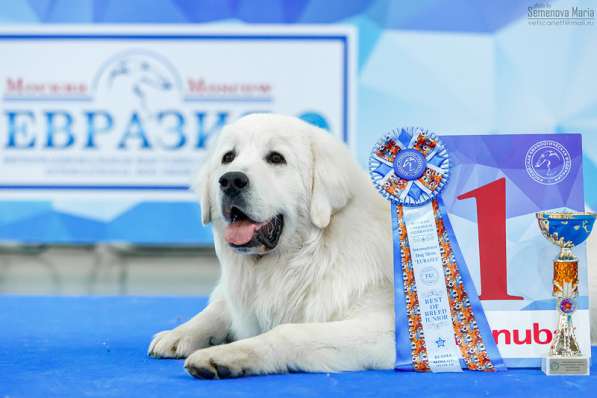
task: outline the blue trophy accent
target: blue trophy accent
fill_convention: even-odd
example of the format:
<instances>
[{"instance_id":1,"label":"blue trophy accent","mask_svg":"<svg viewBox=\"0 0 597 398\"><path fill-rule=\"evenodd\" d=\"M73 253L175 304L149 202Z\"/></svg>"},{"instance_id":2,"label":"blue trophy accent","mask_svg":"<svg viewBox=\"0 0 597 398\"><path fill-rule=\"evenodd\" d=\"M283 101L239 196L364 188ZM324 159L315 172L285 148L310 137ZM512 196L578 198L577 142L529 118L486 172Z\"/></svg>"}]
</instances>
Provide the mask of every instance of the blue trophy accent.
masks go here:
<instances>
[{"instance_id":1,"label":"blue trophy accent","mask_svg":"<svg viewBox=\"0 0 597 398\"><path fill-rule=\"evenodd\" d=\"M541 230L544 236L557 245L564 248L571 248L584 242L591 233L595 219L595 215L590 213L568 213L564 212L560 213L544 212L539 212L537 216Z\"/></svg>"},{"instance_id":2,"label":"blue trophy accent","mask_svg":"<svg viewBox=\"0 0 597 398\"><path fill-rule=\"evenodd\" d=\"M576 308L576 306L575 301L571 298L565 298L560 301L559 307L560 311L566 314L570 314L574 312Z\"/></svg>"}]
</instances>

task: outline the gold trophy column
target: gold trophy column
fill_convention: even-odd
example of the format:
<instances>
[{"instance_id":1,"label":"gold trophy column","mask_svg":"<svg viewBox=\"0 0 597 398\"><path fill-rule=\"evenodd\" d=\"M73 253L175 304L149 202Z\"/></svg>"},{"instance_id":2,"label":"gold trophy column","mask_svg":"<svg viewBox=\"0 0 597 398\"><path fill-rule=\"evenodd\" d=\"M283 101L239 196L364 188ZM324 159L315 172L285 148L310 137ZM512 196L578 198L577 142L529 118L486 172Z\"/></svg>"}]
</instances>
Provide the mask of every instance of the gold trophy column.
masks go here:
<instances>
[{"instance_id":1,"label":"gold trophy column","mask_svg":"<svg viewBox=\"0 0 597 398\"><path fill-rule=\"evenodd\" d=\"M559 315L558 327L550 348L550 356L581 357L581 352L574 333L572 318L576 305L575 300L578 295L578 261L572 254L569 249L562 249L560 256L553 261L554 268L553 279L553 296L557 298L557 307Z\"/></svg>"}]
</instances>

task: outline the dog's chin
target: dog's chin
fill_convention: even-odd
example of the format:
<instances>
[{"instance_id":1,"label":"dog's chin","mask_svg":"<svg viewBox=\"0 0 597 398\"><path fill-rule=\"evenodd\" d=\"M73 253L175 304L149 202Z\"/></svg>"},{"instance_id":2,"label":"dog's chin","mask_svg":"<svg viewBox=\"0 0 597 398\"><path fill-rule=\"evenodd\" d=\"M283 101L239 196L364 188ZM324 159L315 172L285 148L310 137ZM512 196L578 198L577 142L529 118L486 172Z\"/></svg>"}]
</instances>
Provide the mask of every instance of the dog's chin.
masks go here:
<instances>
[{"instance_id":1,"label":"dog's chin","mask_svg":"<svg viewBox=\"0 0 597 398\"><path fill-rule=\"evenodd\" d=\"M270 253L277 247L284 229L284 216L281 214L276 215L265 221L256 221L250 217L238 207L233 207L228 211L224 212L224 216L226 224L224 232L224 239L227 243L229 247L239 254L248 255L264 255Z\"/></svg>"}]
</instances>

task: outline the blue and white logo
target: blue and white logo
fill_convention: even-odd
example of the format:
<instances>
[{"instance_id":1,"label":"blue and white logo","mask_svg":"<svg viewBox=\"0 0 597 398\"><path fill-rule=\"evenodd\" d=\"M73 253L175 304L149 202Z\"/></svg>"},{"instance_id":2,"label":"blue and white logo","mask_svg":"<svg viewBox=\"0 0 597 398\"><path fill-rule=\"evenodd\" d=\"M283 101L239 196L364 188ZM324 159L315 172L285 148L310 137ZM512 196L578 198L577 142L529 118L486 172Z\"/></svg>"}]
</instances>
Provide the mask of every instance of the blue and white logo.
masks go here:
<instances>
[{"instance_id":1,"label":"blue and white logo","mask_svg":"<svg viewBox=\"0 0 597 398\"><path fill-rule=\"evenodd\" d=\"M399 151L394 161L393 167L396 174L401 178L407 180L417 180L422 176L426 168L426 159L420 152L414 149L404 149Z\"/></svg>"},{"instance_id":2,"label":"blue and white logo","mask_svg":"<svg viewBox=\"0 0 597 398\"><path fill-rule=\"evenodd\" d=\"M93 82L93 90L96 95L103 96L124 98L139 111L150 114L164 107L165 103L172 106L177 106L182 98L182 84L181 79L173 65L164 57L156 53L145 50L128 50L111 58L101 66Z\"/></svg>"},{"instance_id":3,"label":"blue and white logo","mask_svg":"<svg viewBox=\"0 0 597 398\"><path fill-rule=\"evenodd\" d=\"M570 154L563 145L558 142L551 140L545 140L536 143L530 147L525 156L525 165L528 175L537 182L544 185L551 185L556 184L564 180L568 175L571 169L572 164Z\"/></svg>"},{"instance_id":4,"label":"blue and white logo","mask_svg":"<svg viewBox=\"0 0 597 398\"><path fill-rule=\"evenodd\" d=\"M426 285L431 286L435 284L438 280L439 278L439 274L437 270L433 267L426 267L421 270L421 271L419 275L422 282Z\"/></svg>"}]
</instances>

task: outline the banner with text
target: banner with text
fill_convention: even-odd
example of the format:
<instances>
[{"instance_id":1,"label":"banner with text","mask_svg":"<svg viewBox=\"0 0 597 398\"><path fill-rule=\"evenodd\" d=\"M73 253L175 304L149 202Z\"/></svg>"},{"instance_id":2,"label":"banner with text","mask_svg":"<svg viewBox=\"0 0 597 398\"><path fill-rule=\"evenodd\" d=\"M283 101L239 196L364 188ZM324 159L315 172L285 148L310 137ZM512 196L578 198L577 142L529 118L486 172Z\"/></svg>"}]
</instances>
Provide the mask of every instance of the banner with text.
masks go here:
<instances>
[{"instance_id":1,"label":"banner with text","mask_svg":"<svg viewBox=\"0 0 597 398\"><path fill-rule=\"evenodd\" d=\"M202 245L211 243L210 231L200 226L199 210L188 188L193 174L200 164L211 141L224 124L246 114L256 112L277 112L298 116L328 130L349 144L353 143L354 38L352 29L339 27L327 28L302 27L272 28L198 29L166 27L56 27L23 30L5 27L0 33L0 50L4 56L0 68L1 94L0 135L0 240L52 243L81 243L101 241L121 241L143 244L181 244Z\"/></svg>"}]
</instances>

